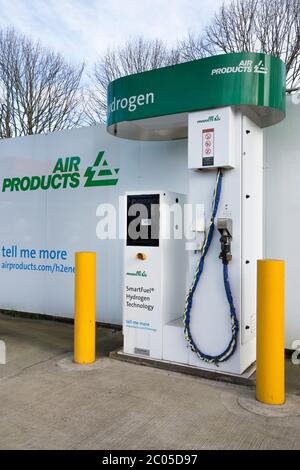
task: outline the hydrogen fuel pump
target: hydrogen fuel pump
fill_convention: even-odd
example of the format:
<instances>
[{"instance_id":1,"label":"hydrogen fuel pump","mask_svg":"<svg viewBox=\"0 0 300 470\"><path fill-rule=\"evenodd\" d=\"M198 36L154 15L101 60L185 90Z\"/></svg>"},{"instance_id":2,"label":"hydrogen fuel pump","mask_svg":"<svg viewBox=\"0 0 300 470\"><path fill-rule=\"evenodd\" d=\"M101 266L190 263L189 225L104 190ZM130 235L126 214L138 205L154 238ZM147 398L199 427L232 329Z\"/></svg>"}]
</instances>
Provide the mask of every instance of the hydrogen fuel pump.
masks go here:
<instances>
[{"instance_id":1,"label":"hydrogen fuel pump","mask_svg":"<svg viewBox=\"0 0 300 470\"><path fill-rule=\"evenodd\" d=\"M117 137L140 140L166 140L187 139L187 156L188 178L188 190L186 196L163 188L140 191L128 187L124 230L125 236L123 270L123 317L124 353L143 357L241 375L255 360L256 308L256 260L263 256L263 128L280 122L285 117L285 66L281 60L269 55L250 53L239 53L212 57L125 77L111 82L108 91L108 132ZM184 215L185 236L179 236L177 223L166 217L165 206ZM191 207L197 210L185 211Z\"/></svg>"}]
</instances>

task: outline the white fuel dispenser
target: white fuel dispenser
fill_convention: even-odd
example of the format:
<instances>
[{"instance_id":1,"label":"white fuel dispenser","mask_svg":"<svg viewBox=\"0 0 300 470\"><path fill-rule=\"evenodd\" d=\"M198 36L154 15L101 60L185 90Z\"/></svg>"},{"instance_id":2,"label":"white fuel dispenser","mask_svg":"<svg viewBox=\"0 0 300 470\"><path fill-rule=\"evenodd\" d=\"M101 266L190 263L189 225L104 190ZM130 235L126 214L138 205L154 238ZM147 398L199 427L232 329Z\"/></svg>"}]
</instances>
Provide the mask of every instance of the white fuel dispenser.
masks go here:
<instances>
[{"instance_id":1,"label":"white fuel dispenser","mask_svg":"<svg viewBox=\"0 0 300 470\"><path fill-rule=\"evenodd\" d=\"M127 77L111 82L107 101L120 104L109 108L108 131L120 137L148 140L188 138L189 187L187 196L169 193L163 188L158 191L127 193L126 240L124 251L124 295L123 308L124 353L137 355L235 374L242 374L255 360L256 308L256 262L263 254L263 128L284 119L285 105L285 66L278 58L262 54L243 53L218 56ZM194 234L194 240L187 240L175 233L180 225L166 217L162 206L176 204L185 216L186 231ZM151 96L151 100L142 100L140 96ZM173 238L168 235L171 230L176 234ZM185 211L190 206L198 210ZM133 111L133 97L136 105Z\"/></svg>"}]
</instances>

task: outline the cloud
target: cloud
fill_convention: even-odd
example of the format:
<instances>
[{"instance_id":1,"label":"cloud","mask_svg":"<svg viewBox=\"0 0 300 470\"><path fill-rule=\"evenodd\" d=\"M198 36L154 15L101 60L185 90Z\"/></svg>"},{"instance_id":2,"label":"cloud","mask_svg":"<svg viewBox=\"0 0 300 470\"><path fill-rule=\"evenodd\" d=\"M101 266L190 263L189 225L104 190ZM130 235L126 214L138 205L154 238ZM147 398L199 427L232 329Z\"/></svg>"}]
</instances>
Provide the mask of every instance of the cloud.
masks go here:
<instances>
[{"instance_id":1,"label":"cloud","mask_svg":"<svg viewBox=\"0 0 300 470\"><path fill-rule=\"evenodd\" d=\"M19 30L41 40L43 44L60 52L67 58L73 62L80 62L84 60L89 64L93 63L99 54L103 53L108 47L113 47L128 38L143 34L146 38L159 38L171 45L191 31L200 32L210 20L215 10L223 2L219 0L156 0L34 0L0 0L0 28L12 25Z\"/></svg>"}]
</instances>

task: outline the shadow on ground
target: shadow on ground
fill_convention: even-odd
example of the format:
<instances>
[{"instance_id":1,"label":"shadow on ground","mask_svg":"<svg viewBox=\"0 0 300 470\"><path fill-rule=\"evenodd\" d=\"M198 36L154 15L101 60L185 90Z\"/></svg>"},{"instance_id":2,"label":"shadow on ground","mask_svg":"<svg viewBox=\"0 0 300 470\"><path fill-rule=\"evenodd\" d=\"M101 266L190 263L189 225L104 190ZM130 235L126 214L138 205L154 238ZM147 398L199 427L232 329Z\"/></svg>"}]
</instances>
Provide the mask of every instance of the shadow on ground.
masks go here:
<instances>
[{"instance_id":1,"label":"shadow on ground","mask_svg":"<svg viewBox=\"0 0 300 470\"><path fill-rule=\"evenodd\" d=\"M84 370L60 366L73 349L73 325L59 322L19 318L0 315L0 339L6 340L8 361L6 365L0 365L0 449L202 449L300 449L300 416L273 418L256 415L239 407L239 399L254 392L254 388L216 382L168 371L117 361L108 357L109 352L122 346L122 335L119 330L97 327L97 347L98 367ZM287 359L287 392L300 395L300 366L295 366Z\"/></svg>"}]
</instances>

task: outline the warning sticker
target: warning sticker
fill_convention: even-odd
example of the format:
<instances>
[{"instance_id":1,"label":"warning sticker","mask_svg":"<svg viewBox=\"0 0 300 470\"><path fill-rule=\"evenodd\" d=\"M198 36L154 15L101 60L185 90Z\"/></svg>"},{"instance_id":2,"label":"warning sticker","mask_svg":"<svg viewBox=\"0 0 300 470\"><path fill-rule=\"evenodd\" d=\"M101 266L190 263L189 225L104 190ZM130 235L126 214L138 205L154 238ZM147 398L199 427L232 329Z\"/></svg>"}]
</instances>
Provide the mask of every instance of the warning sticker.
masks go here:
<instances>
[{"instance_id":1,"label":"warning sticker","mask_svg":"<svg viewBox=\"0 0 300 470\"><path fill-rule=\"evenodd\" d=\"M202 165L205 166L213 166L214 164L214 129L212 128L210 129L204 129L202 132Z\"/></svg>"}]
</instances>

